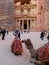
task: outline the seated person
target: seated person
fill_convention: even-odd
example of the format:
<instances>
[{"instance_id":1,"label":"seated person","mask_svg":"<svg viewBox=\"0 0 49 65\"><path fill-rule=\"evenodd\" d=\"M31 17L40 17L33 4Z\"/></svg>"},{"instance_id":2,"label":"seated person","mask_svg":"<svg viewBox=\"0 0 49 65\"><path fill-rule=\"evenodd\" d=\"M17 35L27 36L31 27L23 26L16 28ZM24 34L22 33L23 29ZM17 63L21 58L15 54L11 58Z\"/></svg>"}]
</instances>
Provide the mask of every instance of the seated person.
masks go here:
<instances>
[{"instance_id":1,"label":"seated person","mask_svg":"<svg viewBox=\"0 0 49 65\"><path fill-rule=\"evenodd\" d=\"M16 55L22 55L23 50L22 46L21 41L16 35L15 38L11 46L11 51Z\"/></svg>"}]
</instances>

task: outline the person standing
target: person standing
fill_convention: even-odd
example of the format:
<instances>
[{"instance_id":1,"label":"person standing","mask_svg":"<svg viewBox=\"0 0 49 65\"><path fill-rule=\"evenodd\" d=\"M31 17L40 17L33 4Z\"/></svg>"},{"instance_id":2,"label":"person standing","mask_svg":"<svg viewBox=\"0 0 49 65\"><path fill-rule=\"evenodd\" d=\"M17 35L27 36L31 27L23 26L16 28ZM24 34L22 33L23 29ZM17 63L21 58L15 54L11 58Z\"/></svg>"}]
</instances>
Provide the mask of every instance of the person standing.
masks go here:
<instances>
[{"instance_id":1,"label":"person standing","mask_svg":"<svg viewBox=\"0 0 49 65\"><path fill-rule=\"evenodd\" d=\"M14 30L13 36L14 34L15 36L18 35L19 40L20 38L20 31L18 30Z\"/></svg>"},{"instance_id":2,"label":"person standing","mask_svg":"<svg viewBox=\"0 0 49 65\"><path fill-rule=\"evenodd\" d=\"M18 36L20 39L20 33L19 31Z\"/></svg>"},{"instance_id":3,"label":"person standing","mask_svg":"<svg viewBox=\"0 0 49 65\"><path fill-rule=\"evenodd\" d=\"M4 40L6 31L6 29L4 29L1 31L2 35L2 40Z\"/></svg>"},{"instance_id":4,"label":"person standing","mask_svg":"<svg viewBox=\"0 0 49 65\"><path fill-rule=\"evenodd\" d=\"M48 36L47 37L48 42L49 40L49 29L47 29Z\"/></svg>"},{"instance_id":5,"label":"person standing","mask_svg":"<svg viewBox=\"0 0 49 65\"><path fill-rule=\"evenodd\" d=\"M44 40L44 31L42 31L40 35L41 40Z\"/></svg>"}]
</instances>

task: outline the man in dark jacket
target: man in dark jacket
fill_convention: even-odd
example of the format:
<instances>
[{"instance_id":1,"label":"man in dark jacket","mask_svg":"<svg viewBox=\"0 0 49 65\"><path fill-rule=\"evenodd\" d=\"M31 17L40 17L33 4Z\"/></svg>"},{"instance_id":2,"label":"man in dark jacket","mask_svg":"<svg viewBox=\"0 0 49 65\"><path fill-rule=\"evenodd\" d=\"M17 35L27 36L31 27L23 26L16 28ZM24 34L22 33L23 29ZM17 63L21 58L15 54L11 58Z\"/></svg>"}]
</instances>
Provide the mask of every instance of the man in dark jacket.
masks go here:
<instances>
[{"instance_id":1,"label":"man in dark jacket","mask_svg":"<svg viewBox=\"0 0 49 65\"><path fill-rule=\"evenodd\" d=\"M19 39L20 37L20 31L19 30L15 30L14 33L15 37L17 34Z\"/></svg>"},{"instance_id":2,"label":"man in dark jacket","mask_svg":"<svg viewBox=\"0 0 49 65\"><path fill-rule=\"evenodd\" d=\"M6 31L4 28L1 32L2 34L2 40L4 40Z\"/></svg>"},{"instance_id":3,"label":"man in dark jacket","mask_svg":"<svg viewBox=\"0 0 49 65\"><path fill-rule=\"evenodd\" d=\"M20 33L19 31L18 37L20 38Z\"/></svg>"},{"instance_id":4,"label":"man in dark jacket","mask_svg":"<svg viewBox=\"0 0 49 65\"><path fill-rule=\"evenodd\" d=\"M41 40L44 40L44 32L42 31L40 35Z\"/></svg>"}]
</instances>

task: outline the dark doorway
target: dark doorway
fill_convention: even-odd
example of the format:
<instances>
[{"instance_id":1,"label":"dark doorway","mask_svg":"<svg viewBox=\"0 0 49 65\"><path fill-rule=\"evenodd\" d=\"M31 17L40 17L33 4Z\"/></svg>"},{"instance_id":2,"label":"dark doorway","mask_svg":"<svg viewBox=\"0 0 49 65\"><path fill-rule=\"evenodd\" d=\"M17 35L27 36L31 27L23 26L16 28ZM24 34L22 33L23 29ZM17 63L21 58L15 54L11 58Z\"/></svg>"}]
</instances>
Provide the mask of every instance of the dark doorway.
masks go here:
<instances>
[{"instance_id":1,"label":"dark doorway","mask_svg":"<svg viewBox=\"0 0 49 65\"><path fill-rule=\"evenodd\" d=\"M27 29L27 20L24 20L24 29Z\"/></svg>"},{"instance_id":2,"label":"dark doorway","mask_svg":"<svg viewBox=\"0 0 49 65\"><path fill-rule=\"evenodd\" d=\"M24 24L24 29L27 29L27 24Z\"/></svg>"}]
</instances>

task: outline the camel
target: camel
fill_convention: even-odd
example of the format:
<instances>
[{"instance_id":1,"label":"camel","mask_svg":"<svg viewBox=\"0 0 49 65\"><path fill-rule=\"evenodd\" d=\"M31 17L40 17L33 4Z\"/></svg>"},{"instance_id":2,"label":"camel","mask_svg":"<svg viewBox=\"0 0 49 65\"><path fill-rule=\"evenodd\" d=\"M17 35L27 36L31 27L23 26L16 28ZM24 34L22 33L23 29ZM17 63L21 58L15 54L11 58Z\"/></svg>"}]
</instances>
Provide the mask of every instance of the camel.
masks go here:
<instances>
[{"instance_id":1,"label":"camel","mask_svg":"<svg viewBox=\"0 0 49 65\"><path fill-rule=\"evenodd\" d=\"M49 56L48 57L46 56L47 51L46 51L46 46L48 50L49 46L48 46L49 42L44 45L43 47L40 47L39 49L36 50L36 49L34 49L32 43L30 39L22 40L23 43L25 43L26 48L28 49L31 55L30 63L34 63L35 65L49 65L49 59L48 60L47 59L44 60L45 56L48 58L49 58ZM42 58L39 57L42 56L41 54L43 54L43 60L41 60ZM39 52L41 52L41 54ZM43 53L42 50L43 50ZM45 49L44 48L45 48ZM44 56L45 55L45 56Z\"/></svg>"}]
</instances>

